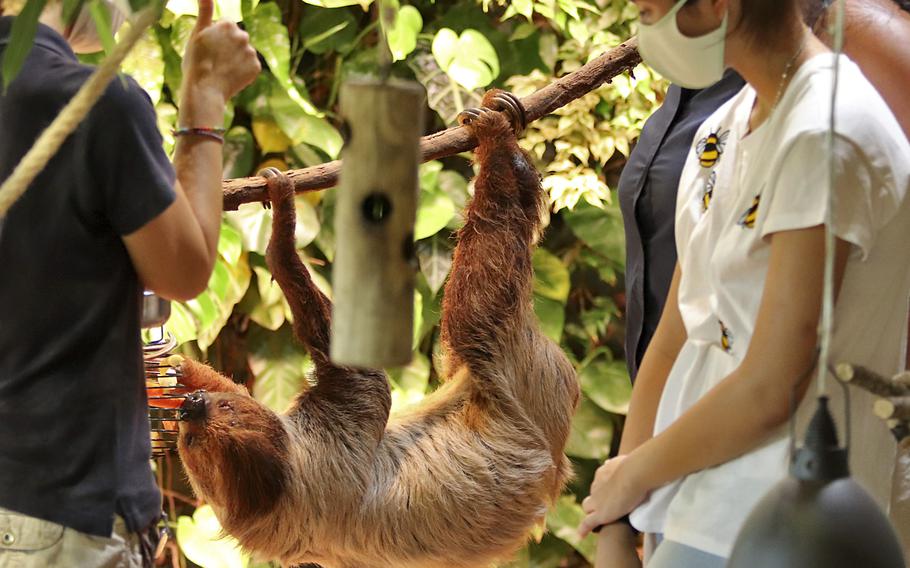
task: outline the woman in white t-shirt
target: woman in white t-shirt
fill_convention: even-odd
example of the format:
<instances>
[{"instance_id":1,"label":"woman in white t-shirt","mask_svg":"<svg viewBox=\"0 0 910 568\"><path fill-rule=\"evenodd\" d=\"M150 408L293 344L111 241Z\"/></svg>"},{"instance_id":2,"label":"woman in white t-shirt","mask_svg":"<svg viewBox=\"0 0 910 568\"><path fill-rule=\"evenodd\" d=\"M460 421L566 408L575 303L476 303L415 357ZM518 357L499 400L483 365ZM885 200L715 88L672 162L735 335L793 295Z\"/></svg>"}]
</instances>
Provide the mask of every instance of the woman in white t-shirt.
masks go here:
<instances>
[{"instance_id":1,"label":"woman in white t-shirt","mask_svg":"<svg viewBox=\"0 0 910 568\"><path fill-rule=\"evenodd\" d=\"M822 291L827 193L833 184L837 300L831 358L861 364L889 376L901 368L910 279L910 146L885 103L852 62L842 55L836 111L835 180L828 182L828 131L834 57L803 24L797 0L635 0L641 10L640 49L645 60L676 83L698 89L719 79L726 65L735 68L749 84L707 120L697 134L681 178L677 202L676 237L679 261L664 313L640 368L624 436L635 438L632 451L601 466L584 507L587 514L580 533L630 514L636 529L664 535L649 567L685 568L722 566L751 507L787 472L787 423L792 393L804 394L815 357ZM882 504L887 504L890 469L879 465L893 461L894 446L884 425L868 419L869 399L854 391L853 472Z\"/></svg>"}]
</instances>

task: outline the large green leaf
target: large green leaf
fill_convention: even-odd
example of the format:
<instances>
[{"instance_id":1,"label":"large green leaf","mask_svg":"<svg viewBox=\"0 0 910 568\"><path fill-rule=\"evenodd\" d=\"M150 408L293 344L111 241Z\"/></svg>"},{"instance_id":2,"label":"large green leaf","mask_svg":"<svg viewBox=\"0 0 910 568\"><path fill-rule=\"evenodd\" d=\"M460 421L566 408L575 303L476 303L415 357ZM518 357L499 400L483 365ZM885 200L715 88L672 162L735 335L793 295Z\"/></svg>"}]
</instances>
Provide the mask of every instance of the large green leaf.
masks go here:
<instances>
[{"instance_id":1,"label":"large green leaf","mask_svg":"<svg viewBox=\"0 0 910 568\"><path fill-rule=\"evenodd\" d=\"M197 508L192 517L186 516L180 516L177 521L176 536L182 552L194 563L202 568L247 568L250 561L249 556L242 552L240 545L234 538L225 535L210 505L204 505Z\"/></svg>"},{"instance_id":2,"label":"large green leaf","mask_svg":"<svg viewBox=\"0 0 910 568\"><path fill-rule=\"evenodd\" d=\"M147 31L126 58L121 66L121 70L133 77L148 94L154 104L158 103L161 98L162 89L164 82L165 63L161 46L156 35L153 31Z\"/></svg>"},{"instance_id":3,"label":"large green leaf","mask_svg":"<svg viewBox=\"0 0 910 568\"><path fill-rule=\"evenodd\" d=\"M248 204L241 207L236 211L224 212L225 222L242 235L243 246L245 250L253 251L265 256L272 229L272 211L265 209L259 204ZM302 248L312 242L319 230L319 222L318 217L312 205L304 197L297 197L294 202L297 215L295 234L296 248Z\"/></svg>"},{"instance_id":4,"label":"large green leaf","mask_svg":"<svg viewBox=\"0 0 910 568\"><path fill-rule=\"evenodd\" d=\"M277 4L269 2L259 4L254 10L252 15L244 21L249 32L251 44L261 53L273 75L284 89L287 96L307 114L321 117L322 113L315 108L312 103L303 97L291 79L290 60L290 43L287 29L282 22L281 10Z\"/></svg>"},{"instance_id":5,"label":"large green leaf","mask_svg":"<svg viewBox=\"0 0 910 568\"><path fill-rule=\"evenodd\" d=\"M338 8L348 6L360 5L365 11L373 2L373 0L304 0L306 3L326 8Z\"/></svg>"},{"instance_id":6,"label":"large green leaf","mask_svg":"<svg viewBox=\"0 0 910 568\"><path fill-rule=\"evenodd\" d=\"M453 262L452 253L453 252L448 240L439 235L434 236L419 242L417 248L418 257L421 271L425 277L430 291L435 295L443 286L450 271Z\"/></svg>"},{"instance_id":7,"label":"large green leaf","mask_svg":"<svg viewBox=\"0 0 910 568\"><path fill-rule=\"evenodd\" d=\"M619 414L627 413L632 390L632 386L625 363L621 361L610 360L601 353L595 353L584 362L579 370L579 380L586 396L601 408L607 411Z\"/></svg>"},{"instance_id":8,"label":"large green leaf","mask_svg":"<svg viewBox=\"0 0 910 568\"><path fill-rule=\"evenodd\" d=\"M229 179L248 176L252 171L254 163L254 153L255 149L253 137L249 130L242 126L234 126L225 135L225 141L223 149L223 168L222 175L224 179Z\"/></svg>"},{"instance_id":9,"label":"large green leaf","mask_svg":"<svg viewBox=\"0 0 910 568\"><path fill-rule=\"evenodd\" d=\"M566 450L567 454L574 457L592 459L603 460L609 457L614 428L613 420L609 414L583 396L576 412Z\"/></svg>"},{"instance_id":10,"label":"large green leaf","mask_svg":"<svg viewBox=\"0 0 910 568\"><path fill-rule=\"evenodd\" d=\"M537 248L533 254L534 280L534 293L544 297L564 303L568 297L570 286L570 280L569 271L561 260L544 248Z\"/></svg>"},{"instance_id":11,"label":"large green leaf","mask_svg":"<svg viewBox=\"0 0 910 568\"><path fill-rule=\"evenodd\" d=\"M431 161L420 166L420 185L421 189L415 229L415 239L419 240L434 235L446 226L455 214L455 207L451 197L439 186L439 174L442 168L441 162Z\"/></svg>"},{"instance_id":12,"label":"large green leaf","mask_svg":"<svg viewBox=\"0 0 910 568\"><path fill-rule=\"evenodd\" d=\"M234 306L242 299L246 292L251 278L251 272L247 259L242 250L240 234L233 228L223 222L218 246L219 256L216 260L207 288L196 298L185 303L196 323L197 335L197 344L203 352L213 343L233 311Z\"/></svg>"},{"instance_id":13,"label":"large green leaf","mask_svg":"<svg viewBox=\"0 0 910 568\"><path fill-rule=\"evenodd\" d=\"M558 343L562 337L562 333L565 321L565 307L564 302L535 294L533 298L535 315L536 313L542 332L548 337Z\"/></svg>"},{"instance_id":14,"label":"large green leaf","mask_svg":"<svg viewBox=\"0 0 910 568\"><path fill-rule=\"evenodd\" d=\"M255 378L252 395L258 400L276 412L284 412L296 396L307 386L306 378L311 369L312 364L304 349L293 337L290 327L287 323L277 331L269 331L253 326L248 334L249 354L248 359Z\"/></svg>"},{"instance_id":15,"label":"large green leaf","mask_svg":"<svg viewBox=\"0 0 910 568\"><path fill-rule=\"evenodd\" d=\"M615 209L601 209L582 201L574 210L566 210L562 211L564 219L574 233L590 247L620 267L624 266L625 250L624 232L621 217Z\"/></svg>"},{"instance_id":16,"label":"large green leaf","mask_svg":"<svg viewBox=\"0 0 910 568\"><path fill-rule=\"evenodd\" d=\"M385 30L388 44L394 61L402 60L413 51L417 44L417 38L423 27L423 20L419 11L412 6L405 6L398 9L392 26ZM395 4L399 3L395 0Z\"/></svg>"},{"instance_id":17,"label":"large green leaf","mask_svg":"<svg viewBox=\"0 0 910 568\"><path fill-rule=\"evenodd\" d=\"M349 9L329 9L317 8L308 6L304 10L299 30L299 34L304 48L315 54L322 54L333 50L343 52L349 51L358 34L357 21Z\"/></svg>"},{"instance_id":18,"label":"large green leaf","mask_svg":"<svg viewBox=\"0 0 910 568\"><path fill-rule=\"evenodd\" d=\"M2 68L3 84L4 91L19 72L31 48L38 26L39 19L47 0L27 0L22 10L13 22L9 40L3 54Z\"/></svg>"},{"instance_id":19,"label":"large green leaf","mask_svg":"<svg viewBox=\"0 0 910 568\"><path fill-rule=\"evenodd\" d=\"M290 310L285 297L277 283L273 281L271 274L265 265L264 259L258 255L251 255L251 265L256 278L256 286L249 289L242 301L238 304L237 309L249 315L252 320L261 326L269 330L274 331L280 328L288 318Z\"/></svg>"},{"instance_id":20,"label":"large green leaf","mask_svg":"<svg viewBox=\"0 0 910 568\"><path fill-rule=\"evenodd\" d=\"M318 113L309 112L291 97L291 92L281 85L273 84L268 97L268 104L272 117L291 140L294 145L305 143L324 151L330 158L337 158L343 144L343 139L336 129L324 118ZM294 88L293 93L300 97L299 92Z\"/></svg>"},{"instance_id":21,"label":"large green leaf","mask_svg":"<svg viewBox=\"0 0 910 568\"><path fill-rule=\"evenodd\" d=\"M448 28L443 28L435 35L432 46L432 51L440 67L455 81L466 89L471 90L489 85L499 74L499 59L495 50L488 40L479 31L472 29L465 30L460 36L454 31Z\"/></svg>"},{"instance_id":22,"label":"large green leaf","mask_svg":"<svg viewBox=\"0 0 910 568\"><path fill-rule=\"evenodd\" d=\"M577 534L577 530L585 516L584 512L573 495L562 495L547 516L547 527L555 536L568 543L582 554L588 561L593 563L596 550L595 535L589 535L584 539L580 539Z\"/></svg>"}]
</instances>

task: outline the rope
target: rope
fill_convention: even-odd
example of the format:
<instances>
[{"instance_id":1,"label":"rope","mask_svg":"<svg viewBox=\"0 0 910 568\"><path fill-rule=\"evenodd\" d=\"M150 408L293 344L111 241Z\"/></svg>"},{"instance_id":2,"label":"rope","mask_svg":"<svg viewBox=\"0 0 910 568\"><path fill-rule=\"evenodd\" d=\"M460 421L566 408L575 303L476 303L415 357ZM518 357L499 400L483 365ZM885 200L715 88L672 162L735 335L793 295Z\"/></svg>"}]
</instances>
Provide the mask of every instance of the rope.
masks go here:
<instances>
[{"instance_id":1,"label":"rope","mask_svg":"<svg viewBox=\"0 0 910 568\"><path fill-rule=\"evenodd\" d=\"M27 154L23 157L10 176L0 186L0 218L2 218L17 199L21 196L56 153L63 143L82 121L106 89L117 73L121 63L150 26L157 22L158 12L153 4L139 13L123 39L116 46L49 126L43 131Z\"/></svg>"},{"instance_id":2,"label":"rope","mask_svg":"<svg viewBox=\"0 0 910 568\"><path fill-rule=\"evenodd\" d=\"M836 123L836 101L840 75L839 59L844 46L844 0L836 0L836 20L834 24L834 47L832 57L834 65L829 126L826 139L828 151L828 181L827 204L825 218L825 249L824 280L821 325L821 345L818 368L817 393L822 396L827 390L826 378L829 366L830 349L833 332L834 302L834 276L836 241L833 229L833 209L835 205L836 166L835 157Z\"/></svg>"}]
</instances>

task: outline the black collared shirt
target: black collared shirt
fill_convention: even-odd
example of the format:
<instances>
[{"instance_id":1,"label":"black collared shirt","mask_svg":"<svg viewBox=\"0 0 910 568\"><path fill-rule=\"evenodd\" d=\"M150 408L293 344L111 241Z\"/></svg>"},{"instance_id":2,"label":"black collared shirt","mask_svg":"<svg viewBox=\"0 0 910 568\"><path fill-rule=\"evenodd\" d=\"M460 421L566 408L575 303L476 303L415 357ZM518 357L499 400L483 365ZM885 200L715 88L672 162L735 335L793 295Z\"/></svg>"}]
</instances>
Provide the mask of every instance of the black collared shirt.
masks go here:
<instances>
[{"instance_id":1,"label":"black collared shirt","mask_svg":"<svg viewBox=\"0 0 910 568\"><path fill-rule=\"evenodd\" d=\"M174 171L163 151L151 100L132 79L116 78L86 118L5 217L0 238L0 507L58 523L86 533L109 537L115 513L122 515L131 531L145 528L160 514L161 500L150 466L149 422L143 377L139 328L140 284L121 238L135 231L162 212L174 200ZM41 25L23 68L0 99L0 179L6 179L33 142L90 75L92 68L80 64L61 35ZM0 57L8 42L12 18L0 18Z\"/></svg>"},{"instance_id":2,"label":"black collared shirt","mask_svg":"<svg viewBox=\"0 0 910 568\"><path fill-rule=\"evenodd\" d=\"M626 360L633 381L646 348L656 330L669 288L677 258L674 235L676 197L681 172L697 128L716 110L745 85L743 78L729 69L721 81L703 90L691 90L672 85L668 90L664 103L647 121L622 173L618 192L626 236Z\"/></svg>"}]
</instances>

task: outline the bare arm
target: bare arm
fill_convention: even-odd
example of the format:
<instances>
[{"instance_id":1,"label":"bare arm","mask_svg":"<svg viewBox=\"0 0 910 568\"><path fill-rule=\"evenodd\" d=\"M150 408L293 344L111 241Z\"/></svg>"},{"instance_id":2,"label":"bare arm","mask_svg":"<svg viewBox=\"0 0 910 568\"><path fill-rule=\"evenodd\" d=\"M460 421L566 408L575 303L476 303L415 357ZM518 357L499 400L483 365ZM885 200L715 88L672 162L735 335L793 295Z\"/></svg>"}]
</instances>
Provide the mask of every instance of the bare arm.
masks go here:
<instances>
[{"instance_id":1,"label":"bare arm","mask_svg":"<svg viewBox=\"0 0 910 568\"><path fill-rule=\"evenodd\" d=\"M822 295L825 228L816 227L772 234L769 267L755 329L744 360L738 367L664 431L627 455L608 462L599 470L589 498L583 505L589 514L579 530L583 534L599 524L612 521L636 507L651 490L694 472L732 460L757 447L788 419L791 394L813 365ZM847 244L838 239L835 278L836 288L841 281L849 250ZM805 387L795 393L801 398Z\"/></svg>"},{"instance_id":2,"label":"bare arm","mask_svg":"<svg viewBox=\"0 0 910 568\"><path fill-rule=\"evenodd\" d=\"M654 335L646 350L632 393L629 410L623 429L619 455L628 454L653 437L653 428L659 402L669 373L687 337L686 331L678 308L678 289L681 272L677 263L663 311ZM635 539L631 528L621 522L605 526L599 531L595 564L596 568L630 568L640 566L635 546Z\"/></svg>"},{"instance_id":3,"label":"bare arm","mask_svg":"<svg viewBox=\"0 0 910 568\"><path fill-rule=\"evenodd\" d=\"M221 144L209 138L193 136L179 138L173 163L177 174L176 199L162 214L123 239L138 274L145 286L164 297L183 300L193 298L205 289L216 258L222 207L221 179L222 165ZM213 0L199 0L199 15L184 58L184 82L181 95L179 127L217 127L221 125L226 101L255 78L260 69L255 51L249 44L249 37L235 25L227 22L212 23Z\"/></svg>"},{"instance_id":4,"label":"bare arm","mask_svg":"<svg viewBox=\"0 0 910 568\"><path fill-rule=\"evenodd\" d=\"M813 366L822 296L825 228L818 227L772 234L770 263L755 329L746 354L740 366L707 394L663 433L641 447L629 458L627 466L631 475L642 475L644 483L652 489L693 472L729 461L755 448L788 419L791 396L798 383ZM847 243L838 240L836 268L836 284L841 281L849 250ZM796 394L801 398L807 383Z\"/></svg>"},{"instance_id":5,"label":"bare arm","mask_svg":"<svg viewBox=\"0 0 910 568\"><path fill-rule=\"evenodd\" d=\"M627 454L653 437L653 428L659 402L669 373L687 337L686 331L679 311L678 298L678 289L681 272L677 263L663 311L654 335L646 350L632 393L628 415L624 425L621 443L619 449L619 455Z\"/></svg>"}]
</instances>

